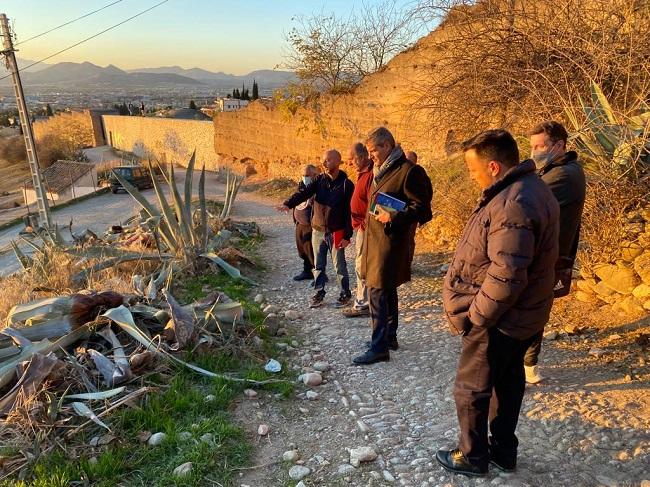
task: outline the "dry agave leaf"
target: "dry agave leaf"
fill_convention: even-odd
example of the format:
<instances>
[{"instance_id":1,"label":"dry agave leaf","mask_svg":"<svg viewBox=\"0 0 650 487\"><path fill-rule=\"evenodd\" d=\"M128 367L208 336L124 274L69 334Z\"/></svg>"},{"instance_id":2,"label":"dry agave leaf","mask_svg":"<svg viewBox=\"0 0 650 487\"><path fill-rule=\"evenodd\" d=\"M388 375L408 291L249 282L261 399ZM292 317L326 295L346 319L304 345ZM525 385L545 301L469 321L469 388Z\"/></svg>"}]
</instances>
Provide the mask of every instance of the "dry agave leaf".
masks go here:
<instances>
[{"instance_id":1,"label":"dry agave leaf","mask_svg":"<svg viewBox=\"0 0 650 487\"><path fill-rule=\"evenodd\" d=\"M143 334L136 326L129 310L123 306L109 310L102 315L112 320L149 350L175 362L194 371L210 377L220 378L231 381L258 384L263 384L275 382L288 382L280 380L273 380L257 381L250 379L233 378L226 375L213 373L197 366L183 361L177 358L165 351L156 347L152 340Z\"/></svg>"},{"instance_id":2,"label":"dry agave leaf","mask_svg":"<svg viewBox=\"0 0 650 487\"><path fill-rule=\"evenodd\" d=\"M213 253L205 253L200 255L210 260L216 264L221 268L231 277L237 279L241 279L253 285L257 285L254 281L241 275L240 270L233 266L229 264L219 256Z\"/></svg>"},{"instance_id":3,"label":"dry agave leaf","mask_svg":"<svg viewBox=\"0 0 650 487\"><path fill-rule=\"evenodd\" d=\"M111 343L113 350L114 360L117 368L121 373L122 377L119 382L114 383L120 383L130 379L132 375L129 364L129 361L124 352L124 350L121 344L109 326L108 326L97 333Z\"/></svg>"},{"instance_id":4,"label":"dry agave leaf","mask_svg":"<svg viewBox=\"0 0 650 487\"><path fill-rule=\"evenodd\" d=\"M109 318L117 324L136 340L144 345L148 350L157 352L158 348L149 337L148 337L138 328L133 319L131 312L123 305L106 311L102 316Z\"/></svg>"},{"instance_id":5,"label":"dry agave leaf","mask_svg":"<svg viewBox=\"0 0 650 487\"><path fill-rule=\"evenodd\" d=\"M176 342L170 347L175 351L185 348L189 343L193 342L196 336L196 329L194 326L194 319L188 312L183 309L171 294L167 290L163 290L163 294L170 307L171 319L169 323L173 331Z\"/></svg>"},{"instance_id":6,"label":"dry agave leaf","mask_svg":"<svg viewBox=\"0 0 650 487\"><path fill-rule=\"evenodd\" d=\"M104 400L120 394L127 388L123 386L118 388L112 389L105 391L90 393L82 393L69 395L65 396L65 399L72 400L80 400L84 401L88 400Z\"/></svg>"},{"instance_id":7,"label":"dry agave leaf","mask_svg":"<svg viewBox=\"0 0 650 487\"><path fill-rule=\"evenodd\" d=\"M0 415L6 415L14 406L19 394L23 394L27 397L34 395L37 389L46 377L58 366L63 366L53 353L46 355L36 353L31 358L20 377L18 381L10 391L5 396L0 399Z\"/></svg>"},{"instance_id":8,"label":"dry agave leaf","mask_svg":"<svg viewBox=\"0 0 650 487\"><path fill-rule=\"evenodd\" d=\"M93 422L109 431L111 431L109 427L97 417L97 416L88 406L83 403L79 402L73 402L72 406L76 414L82 417L85 417L93 421Z\"/></svg>"}]
</instances>

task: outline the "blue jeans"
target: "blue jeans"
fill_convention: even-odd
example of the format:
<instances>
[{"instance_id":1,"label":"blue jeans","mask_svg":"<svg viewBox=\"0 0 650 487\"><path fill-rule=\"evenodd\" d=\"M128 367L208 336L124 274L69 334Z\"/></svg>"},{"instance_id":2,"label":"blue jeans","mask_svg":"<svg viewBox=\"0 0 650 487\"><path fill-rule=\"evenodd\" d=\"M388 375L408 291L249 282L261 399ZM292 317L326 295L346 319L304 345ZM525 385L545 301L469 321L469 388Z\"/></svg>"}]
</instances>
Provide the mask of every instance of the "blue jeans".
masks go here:
<instances>
[{"instance_id":1,"label":"blue jeans","mask_svg":"<svg viewBox=\"0 0 650 487\"><path fill-rule=\"evenodd\" d=\"M312 231L312 245L314 250L315 266L313 272L315 284L314 288L317 292L325 290L325 285L327 280L326 273L328 254L331 256L336 273L341 295L351 295L349 284L349 277L345 255L345 249L333 249L333 235L329 232L324 232L314 229Z\"/></svg>"}]
</instances>

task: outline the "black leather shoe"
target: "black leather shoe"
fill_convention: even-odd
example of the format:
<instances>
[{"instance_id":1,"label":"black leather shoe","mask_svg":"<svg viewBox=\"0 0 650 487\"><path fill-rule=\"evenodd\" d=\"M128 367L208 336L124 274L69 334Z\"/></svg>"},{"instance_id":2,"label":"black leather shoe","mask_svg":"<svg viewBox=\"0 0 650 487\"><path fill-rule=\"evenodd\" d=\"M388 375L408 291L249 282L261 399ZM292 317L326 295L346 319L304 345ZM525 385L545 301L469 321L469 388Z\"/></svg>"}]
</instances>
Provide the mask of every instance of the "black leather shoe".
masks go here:
<instances>
[{"instance_id":1,"label":"black leather shoe","mask_svg":"<svg viewBox=\"0 0 650 487\"><path fill-rule=\"evenodd\" d=\"M353 365L368 365L373 364L378 362L382 362L389 361L390 357L389 352L379 354L369 350L363 354L353 358Z\"/></svg>"},{"instance_id":2,"label":"black leather shoe","mask_svg":"<svg viewBox=\"0 0 650 487\"><path fill-rule=\"evenodd\" d=\"M397 351L399 349L399 345L397 340L393 341L391 341L388 346L389 350L393 351ZM365 344L369 349L372 345L372 343L371 341L366 341Z\"/></svg>"},{"instance_id":3,"label":"black leather shoe","mask_svg":"<svg viewBox=\"0 0 650 487\"><path fill-rule=\"evenodd\" d=\"M436 459L445 470L458 474L477 477L486 475L488 471L487 466L485 468L481 468L469 462L460 449L446 450L441 449L436 452Z\"/></svg>"},{"instance_id":4,"label":"black leather shoe","mask_svg":"<svg viewBox=\"0 0 650 487\"><path fill-rule=\"evenodd\" d=\"M293 277L294 282L295 281L312 280L313 280L313 276L311 272L304 271L299 274Z\"/></svg>"}]
</instances>

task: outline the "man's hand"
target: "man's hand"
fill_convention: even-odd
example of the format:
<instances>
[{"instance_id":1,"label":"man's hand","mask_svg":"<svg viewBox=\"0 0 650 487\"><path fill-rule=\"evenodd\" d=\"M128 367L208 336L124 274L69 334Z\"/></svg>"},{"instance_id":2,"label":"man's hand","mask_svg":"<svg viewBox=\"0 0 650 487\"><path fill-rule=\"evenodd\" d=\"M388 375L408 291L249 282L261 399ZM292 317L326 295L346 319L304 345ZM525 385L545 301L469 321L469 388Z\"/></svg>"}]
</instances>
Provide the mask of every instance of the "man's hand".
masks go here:
<instances>
[{"instance_id":1,"label":"man's hand","mask_svg":"<svg viewBox=\"0 0 650 487\"><path fill-rule=\"evenodd\" d=\"M389 212L378 206L377 209L377 214L374 215L375 219L381 223L386 224L392 221L392 214Z\"/></svg>"},{"instance_id":2,"label":"man's hand","mask_svg":"<svg viewBox=\"0 0 650 487\"><path fill-rule=\"evenodd\" d=\"M288 213L291 209L285 205L284 204L276 207L276 211L284 213Z\"/></svg>"},{"instance_id":3,"label":"man's hand","mask_svg":"<svg viewBox=\"0 0 650 487\"><path fill-rule=\"evenodd\" d=\"M340 241L339 248L344 249L350 245L350 240L343 239Z\"/></svg>"}]
</instances>

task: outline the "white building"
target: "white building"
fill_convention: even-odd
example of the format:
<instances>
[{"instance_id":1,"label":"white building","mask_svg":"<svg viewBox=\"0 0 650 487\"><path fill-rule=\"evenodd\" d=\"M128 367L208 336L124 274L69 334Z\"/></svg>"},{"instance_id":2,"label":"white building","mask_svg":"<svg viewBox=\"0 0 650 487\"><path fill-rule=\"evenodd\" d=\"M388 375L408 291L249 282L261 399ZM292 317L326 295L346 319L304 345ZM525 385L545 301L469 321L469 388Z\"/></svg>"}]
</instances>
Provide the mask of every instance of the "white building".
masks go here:
<instances>
[{"instance_id":1,"label":"white building","mask_svg":"<svg viewBox=\"0 0 650 487\"><path fill-rule=\"evenodd\" d=\"M62 202L92 193L97 190L97 172L94 164L71 161L63 161L59 160L41 172L47 194L48 199L51 203ZM31 179L25 183L24 192L25 199L27 206L36 202L36 195Z\"/></svg>"},{"instance_id":2,"label":"white building","mask_svg":"<svg viewBox=\"0 0 650 487\"><path fill-rule=\"evenodd\" d=\"M228 112L231 111L236 111L246 107L250 101L246 100L243 100L232 98L219 98L215 100L215 102L218 111Z\"/></svg>"}]
</instances>

